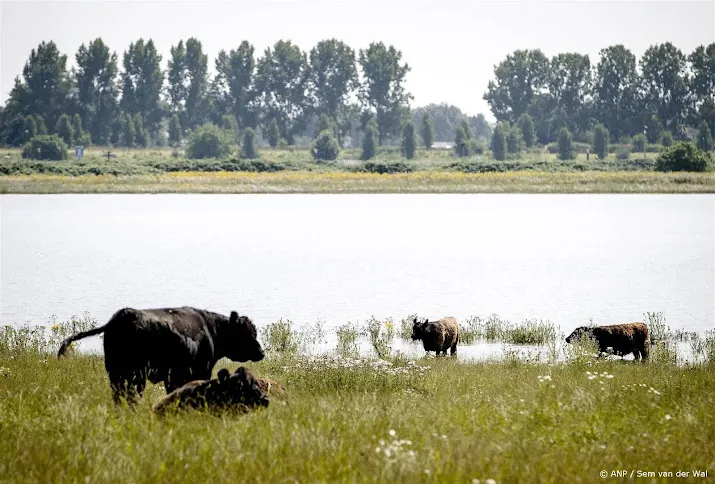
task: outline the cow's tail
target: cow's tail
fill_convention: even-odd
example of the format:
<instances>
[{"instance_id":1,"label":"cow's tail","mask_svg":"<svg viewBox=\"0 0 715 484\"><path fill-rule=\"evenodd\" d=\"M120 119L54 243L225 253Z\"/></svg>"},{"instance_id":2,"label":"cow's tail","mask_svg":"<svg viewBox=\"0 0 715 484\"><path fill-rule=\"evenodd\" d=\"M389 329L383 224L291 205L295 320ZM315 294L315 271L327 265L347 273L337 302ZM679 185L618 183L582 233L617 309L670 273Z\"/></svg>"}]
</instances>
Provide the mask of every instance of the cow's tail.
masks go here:
<instances>
[{"instance_id":1,"label":"cow's tail","mask_svg":"<svg viewBox=\"0 0 715 484\"><path fill-rule=\"evenodd\" d=\"M62 343L58 352L58 359L64 355L72 342L88 337L96 335L104 332L107 326L106 324L103 326L86 331L78 333L65 339Z\"/></svg>"}]
</instances>

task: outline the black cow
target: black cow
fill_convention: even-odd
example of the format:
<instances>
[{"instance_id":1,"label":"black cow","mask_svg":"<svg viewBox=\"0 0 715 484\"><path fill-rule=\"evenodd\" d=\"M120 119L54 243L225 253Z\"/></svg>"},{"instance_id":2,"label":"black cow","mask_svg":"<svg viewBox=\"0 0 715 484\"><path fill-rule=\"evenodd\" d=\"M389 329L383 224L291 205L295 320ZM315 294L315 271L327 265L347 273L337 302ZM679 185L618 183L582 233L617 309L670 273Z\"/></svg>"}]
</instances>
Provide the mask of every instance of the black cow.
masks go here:
<instances>
[{"instance_id":1,"label":"black cow","mask_svg":"<svg viewBox=\"0 0 715 484\"><path fill-rule=\"evenodd\" d=\"M232 311L229 319L218 313L189 307L139 310L128 308L118 310L104 326L74 335L63 341L58 353L58 358L62 356L72 342L86 337L104 333L105 367L108 373L115 403L120 403L122 396L132 405L143 392L147 378L153 383L163 382L168 393L193 380L210 378L214 365L223 356L237 362L260 361L265 356L257 337L256 328L249 318Z\"/></svg>"}]
</instances>

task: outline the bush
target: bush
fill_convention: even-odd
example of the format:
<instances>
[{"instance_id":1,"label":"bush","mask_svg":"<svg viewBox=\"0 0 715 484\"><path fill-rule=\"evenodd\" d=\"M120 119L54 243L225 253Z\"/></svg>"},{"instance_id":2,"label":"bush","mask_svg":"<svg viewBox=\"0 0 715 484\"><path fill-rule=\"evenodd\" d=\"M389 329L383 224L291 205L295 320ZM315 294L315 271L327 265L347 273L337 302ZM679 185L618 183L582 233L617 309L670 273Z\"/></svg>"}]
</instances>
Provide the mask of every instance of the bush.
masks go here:
<instances>
[{"instance_id":1,"label":"bush","mask_svg":"<svg viewBox=\"0 0 715 484\"><path fill-rule=\"evenodd\" d=\"M401 161L394 162L380 161L367 161L364 165L364 170L371 173L387 174L398 173L407 173L413 171L412 167Z\"/></svg>"},{"instance_id":2,"label":"bush","mask_svg":"<svg viewBox=\"0 0 715 484\"><path fill-rule=\"evenodd\" d=\"M595 128L594 133L594 150L600 159L605 159L608 153L609 133L606 127L602 124L598 124Z\"/></svg>"},{"instance_id":3,"label":"bush","mask_svg":"<svg viewBox=\"0 0 715 484\"><path fill-rule=\"evenodd\" d=\"M322 113L319 118L316 125L315 135L316 139L318 138L323 131L328 130L332 133L335 138L339 137L338 136L338 129L336 124L332 117L325 113Z\"/></svg>"},{"instance_id":4,"label":"bush","mask_svg":"<svg viewBox=\"0 0 715 484\"><path fill-rule=\"evenodd\" d=\"M71 118L66 114L62 114L58 120L55 130L58 136L62 138L66 145L71 146L74 140L74 130L71 122Z\"/></svg>"},{"instance_id":5,"label":"bush","mask_svg":"<svg viewBox=\"0 0 715 484\"><path fill-rule=\"evenodd\" d=\"M312 149L312 153L315 160L322 160L331 161L336 159L339 153L339 145L331 128L329 128L320 132L320 133L315 141Z\"/></svg>"},{"instance_id":6,"label":"bush","mask_svg":"<svg viewBox=\"0 0 715 484\"><path fill-rule=\"evenodd\" d=\"M280 134L280 130L276 119L274 118L269 125L267 130L266 139L272 148L276 148L281 140Z\"/></svg>"},{"instance_id":7,"label":"bush","mask_svg":"<svg viewBox=\"0 0 715 484\"><path fill-rule=\"evenodd\" d=\"M670 131L664 131L661 136L660 143L663 147L668 147L672 146L674 142L672 134Z\"/></svg>"},{"instance_id":8,"label":"bush","mask_svg":"<svg viewBox=\"0 0 715 484\"><path fill-rule=\"evenodd\" d=\"M522 144L521 133L517 127L513 127L509 129L507 137L507 151L512 154L517 154L521 152L521 148Z\"/></svg>"},{"instance_id":9,"label":"bush","mask_svg":"<svg viewBox=\"0 0 715 484\"><path fill-rule=\"evenodd\" d=\"M405 124L403 130L401 144L401 152L404 157L408 159L413 159L415 154L416 149L415 128L413 123L410 121Z\"/></svg>"},{"instance_id":10,"label":"bush","mask_svg":"<svg viewBox=\"0 0 715 484\"><path fill-rule=\"evenodd\" d=\"M569 160L575 158L575 156L572 145L572 135L567 128L563 127L560 131L558 136L559 158L562 160Z\"/></svg>"},{"instance_id":11,"label":"bush","mask_svg":"<svg viewBox=\"0 0 715 484\"><path fill-rule=\"evenodd\" d=\"M498 124L495 129L492 138L492 144L491 148L493 153L493 157L498 161L502 161L506 159L507 145L505 129L502 124Z\"/></svg>"},{"instance_id":12,"label":"bush","mask_svg":"<svg viewBox=\"0 0 715 484\"><path fill-rule=\"evenodd\" d=\"M532 117L528 114L524 114L519 118L518 125L521 132L521 136L523 140L526 147L530 148L534 146L536 142L536 138L535 125Z\"/></svg>"},{"instance_id":13,"label":"bush","mask_svg":"<svg viewBox=\"0 0 715 484\"><path fill-rule=\"evenodd\" d=\"M32 138L23 148L22 157L27 159L44 160L66 160L68 157L67 146L63 140L58 136L54 135L40 135Z\"/></svg>"},{"instance_id":14,"label":"bush","mask_svg":"<svg viewBox=\"0 0 715 484\"><path fill-rule=\"evenodd\" d=\"M630 149L627 147L620 147L616 152L616 158L619 160L628 160L630 156Z\"/></svg>"},{"instance_id":15,"label":"bush","mask_svg":"<svg viewBox=\"0 0 715 484\"><path fill-rule=\"evenodd\" d=\"M656 170L663 172L680 171L703 172L709 169L712 164L712 158L710 154L701 150L692 142L678 142L672 146L663 150L657 159L656 166Z\"/></svg>"},{"instance_id":16,"label":"bush","mask_svg":"<svg viewBox=\"0 0 715 484\"><path fill-rule=\"evenodd\" d=\"M175 147L180 146L181 142L181 127L179 117L175 114L170 118L168 132L169 130L169 140L170 146Z\"/></svg>"},{"instance_id":17,"label":"bush","mask_svg":"<svg viewBox=\"0 0 715 484\"><path fill-rule=\"evenodd\" d=\"M216 158L226 157L231 153L232 141L224 130L212 124L204 124L196 129L189 137L186 150L187 157L191 159Z\"/></svg>"},{"instance_id":18,"label":"bush","mask_svg":"<svg viewBox=\"0 0 715 484\"><path fill-rule=\"evenodd\" d=\"M254 159L258 158L258 153L256 148L255 135L255 131L251 128L246 128L244 131L241 146L240 154L241 158L248 159Z\"/></svg>"},{"instance_id":19,"label":"bush","mask_svg":"<svg viewBox=\"0 0 715 484\"><path fill-rule=\"evenodd\" d=\"M362 143L362 147L361 160L368 160L375 156L378 135L376 123L372 121L366 125L365 130L365 134Z\"/></svg>"},{"instance_id":20,"label":"bush","mask_svg":"<svg viewBox=\"0 0 715 484\"><path fill-rule=\"evenodd\" d=\"M422 122L421 133L423 144L424 142L425 149L429 150L432 146L434 141L434 128L432 120L429 116L427 112L425 112Z\"/></svg>"},{"instance_id":21,"label":"bush","mask_svg":"<svg viewBox=\"0 0 715 484\"><path fill-rule=\"evenodd\" d=\"M467 144L468 151L470 155L483 155L486 151L486 147L483 142L481 142L476 139L470 139Z\"/></svg>"},{"instance_id":22,"label":"bush","mask_svg":"<svg viewBox=\"0 0 715 484\"><path fill-rule=\"evenodd\" d=\"M704 119L699 126L699 131L697 141L697 147L701 150L707 152L711 152L713 149L713 139L707 122Z\"/></svg>"},{"instance_id":23,"label":"bush","mask_svg":"<svg viewBox=\"0 0 715 484\"><path fill-rule=\"evenodd\" d=\"M632 148L634 152L643 152L646 148L647 141L645 136L641 133L636 135L632 138Z\"/></svg>"}]
</instances>

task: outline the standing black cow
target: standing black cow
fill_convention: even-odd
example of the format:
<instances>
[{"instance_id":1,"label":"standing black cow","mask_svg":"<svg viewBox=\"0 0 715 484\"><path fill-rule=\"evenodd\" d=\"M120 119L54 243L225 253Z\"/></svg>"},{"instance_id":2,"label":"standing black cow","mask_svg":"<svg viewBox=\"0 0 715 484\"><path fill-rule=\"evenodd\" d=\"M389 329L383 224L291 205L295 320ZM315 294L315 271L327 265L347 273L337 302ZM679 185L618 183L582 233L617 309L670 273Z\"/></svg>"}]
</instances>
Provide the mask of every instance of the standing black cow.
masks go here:
<instances>
[{"instance_id":1,"label":"standing black cow","mask_svg":"<svg viewBox=\"0 0 715 484\"><path fill-rule=\"evenodd\" d=\"M105 367L107 371L115 402L120 403L122 396L130 403L135 403L138 396L142 395L147 378L153 383L163 382L168 393L192 380L201 379L210 379L213 367L220 358L225 357L237 362L260 361L265 356L257 337L256 328L249 318L232 311L229 318L217 313L189 307L139 310L128 308L118 310L104 326L74 335L63 341L58 353L58 358L62 356L72 342L86 337L104 333Z\"/></svg>"}]
</instances>

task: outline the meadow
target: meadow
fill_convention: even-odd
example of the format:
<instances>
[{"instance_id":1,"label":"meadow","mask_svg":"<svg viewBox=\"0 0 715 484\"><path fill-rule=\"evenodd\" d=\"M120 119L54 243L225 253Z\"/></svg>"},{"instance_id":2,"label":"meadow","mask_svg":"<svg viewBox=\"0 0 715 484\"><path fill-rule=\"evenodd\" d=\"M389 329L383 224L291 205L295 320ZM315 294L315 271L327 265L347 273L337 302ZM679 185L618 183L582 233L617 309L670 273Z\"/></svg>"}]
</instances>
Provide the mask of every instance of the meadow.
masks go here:
<instances>
[{"instance_id":1,"label":"meadow","mask_svg":"<svg viewBox=\"0 0 715 484\"><path fill-rule=\"evenodd\" d=\"M657 153L633 154L625 161L612 154L602 161L593 155L587 161L585 153L578 153L575 160L562 161L547 149L535 149L504 161L497 161L486 155L458 159L448 150L419 150L414 160L404 160L396 147L381 147L374 159L361 162L359 149L342 150L337 160L332 162L315 162L307 148L262 149L257 160L244 160L235 158L195 160L186 159L181 152L168 149L123 149L111 150L115 157L105 158L101 148L88 148L82 160L52 161L23 160L17 150L0 150L0 193L622 193L715 193L715 173L660 173L653 171Z\"/></svg>"},{"instance_id":2,"label":"meadow","mask_svg":"<svg viewBox=\"0 0 715 484\"><path fill-rule=\"evenodd\" d=\"M288 321L279 321L260 330L261 341L269 351L265 361L246 364L255 374L281 381L289 391L287 397L273 397L269 408L238 416L215 416L195 411L159 418L149 408L165 393L161 387L150 385L137 409L113 406L101 355L76 354L59 360L53 355L58 341L68 333L95 323L87 319L57 324L51 329L5 327L0 333L0 479L4 482L475 482L599 482L601 471L654 472L645 482L671 481L657 472L715 472L715 421L711 418L715 407L715 340L710 333L702 340L703 363L677 366L667 345L655 345L649 363L592 358L589 342L562 348L564 360L525 361L511 356L475 363L448 357L409 358L390 350L390 338L406 338L406 323L389 321L368 321L364 327L338 327L338 346L327 355L308 355L300 350L307 337L321 338L320 325L298 333ZM492 318L462 324L476 338L514 339L515 330L547 343L561 341L546 323L526 322L514 325ZM360 334L368 337L374 350L371 355L355 355L353 345ZM651 320L654 335L665 329L656 314ZM234 369L237 364L223 360L215 367Z\"/></svg>"}]
</instances>

